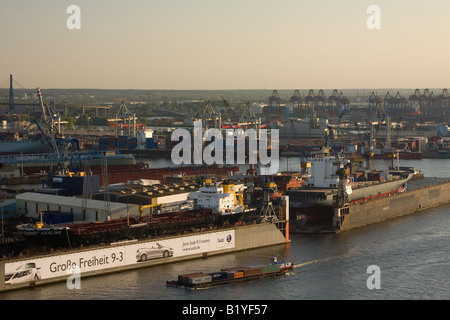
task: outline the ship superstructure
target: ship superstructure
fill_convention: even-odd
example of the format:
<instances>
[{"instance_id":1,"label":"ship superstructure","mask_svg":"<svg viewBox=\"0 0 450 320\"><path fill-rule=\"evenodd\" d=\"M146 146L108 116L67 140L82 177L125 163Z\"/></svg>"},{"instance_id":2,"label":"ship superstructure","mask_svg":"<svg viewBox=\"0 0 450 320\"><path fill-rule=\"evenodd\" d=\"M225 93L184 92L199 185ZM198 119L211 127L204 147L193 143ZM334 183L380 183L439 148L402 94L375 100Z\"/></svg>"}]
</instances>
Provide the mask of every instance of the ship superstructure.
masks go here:
<instances>
[{"instance_id":1,"label":"ship superstructure","mask_svg":"<svg viewBox=\"0 0 450 320\"><path fill-rule=\"evenodd\" d=\"M364 158L347 159L339 155L332 155L325 151L317 155L310 161L311 165L309 169L311 175L307 180L307 185L297 190L291 190L287 192L291 200L290 210L297 219L295 227L303 227L309 225L331 225L334 214L334 209L360 202L364 202L404 192L407 183L416 173L412 170L400 170L392 167L388 170L372 170L364 164Z\"/></svg>"}]
</instances>

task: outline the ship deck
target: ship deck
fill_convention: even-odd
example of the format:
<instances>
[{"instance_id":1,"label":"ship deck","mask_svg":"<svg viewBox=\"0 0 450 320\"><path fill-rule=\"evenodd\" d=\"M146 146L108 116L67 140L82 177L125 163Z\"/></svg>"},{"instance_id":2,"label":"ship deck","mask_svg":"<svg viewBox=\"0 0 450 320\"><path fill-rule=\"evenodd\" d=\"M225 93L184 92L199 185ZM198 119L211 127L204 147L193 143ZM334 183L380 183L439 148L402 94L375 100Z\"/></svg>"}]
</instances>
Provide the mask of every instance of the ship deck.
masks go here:
<instances>
[{"instance_id":1,"label":"ship deck","mask_svg":"<svg viewBox=\"0 0 450 320\"><path fill-rule=\"evenodd\" d=\"M445 183L450 181L450 176L449 178L433 177L422 177L424 178L413 179L407 182L407 191L411 191L436 185L438 184Z\"/></svg>"}]
</instances>

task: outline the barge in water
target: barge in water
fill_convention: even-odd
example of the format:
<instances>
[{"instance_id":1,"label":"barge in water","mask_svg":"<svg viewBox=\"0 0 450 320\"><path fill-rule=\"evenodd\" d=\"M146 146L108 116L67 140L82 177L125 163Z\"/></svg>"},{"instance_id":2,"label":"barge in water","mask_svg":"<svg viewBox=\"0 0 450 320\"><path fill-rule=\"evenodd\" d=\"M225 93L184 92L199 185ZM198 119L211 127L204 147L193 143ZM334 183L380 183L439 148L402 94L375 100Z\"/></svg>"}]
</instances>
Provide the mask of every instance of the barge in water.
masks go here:
<instances>
[{"instance_id":1,"label":"barge in water","mask_svg":"<svg viewBox=\"0 0 450 320\"><path fill-rule=\"evenodd\" d=\"M167 281L166 285L170 287L174 287L192 289L207 288L239 282L262 279L286 274L289 270L293 269L293 263L284 261L278 262L276 258L272 258L271 264L261 266L245 267L237 267L222 269L222 270L210 273L196 273L179 275L177 280Z\"/></svg>"}]
</instances>

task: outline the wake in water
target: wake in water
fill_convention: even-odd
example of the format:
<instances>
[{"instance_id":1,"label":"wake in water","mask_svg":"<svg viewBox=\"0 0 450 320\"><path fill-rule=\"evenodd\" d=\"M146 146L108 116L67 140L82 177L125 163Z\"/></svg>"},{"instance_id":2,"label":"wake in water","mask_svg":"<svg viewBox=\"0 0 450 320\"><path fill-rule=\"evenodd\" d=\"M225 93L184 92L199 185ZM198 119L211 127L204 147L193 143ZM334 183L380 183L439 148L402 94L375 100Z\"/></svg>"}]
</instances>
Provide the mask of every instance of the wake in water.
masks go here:
<instances>
[{"instance_id":1,"label":"wake in water","mask_svg":"<svg viewBox=\"0 0 450 320\"><path fill-rule=\"evenodd\" d=\"M309 261L297 264L294 264L293 268L299 268L312 264L316 263L329 261L332 260L337 259L337 257L328 257L330 258L318 259Z\"/></svg>"},{"instance_id":2,"label":"wake in water","mask_svg":"<svg viewBox=\"0 0 450 320\"><path fill-rule=\"evenodd\" d=\"M288 276L295 275L296 273L296 269L298 269L306 266L309 265L317 263L324 262L336 259L338 257L328 257L330 258L319 259L308 261L296 264L294 264L292 270L289 271L284 275Z\"/></svg>"}]
</instances>

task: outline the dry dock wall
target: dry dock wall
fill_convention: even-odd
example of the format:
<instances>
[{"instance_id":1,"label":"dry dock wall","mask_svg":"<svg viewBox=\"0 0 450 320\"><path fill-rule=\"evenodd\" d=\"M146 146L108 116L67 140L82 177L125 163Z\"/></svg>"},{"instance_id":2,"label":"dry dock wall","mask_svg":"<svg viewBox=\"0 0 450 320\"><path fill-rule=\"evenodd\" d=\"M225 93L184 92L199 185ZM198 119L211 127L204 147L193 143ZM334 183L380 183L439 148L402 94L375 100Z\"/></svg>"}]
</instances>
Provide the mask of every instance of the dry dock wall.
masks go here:
<instances>
[{"instance_id":1,"label":"dry dock wall","mask_svg":"<svg viewBox=\"0 0 450 320\"><path fill-rule=\"evenodd\" d=\"M397 195L367 202L348 206L340 209L341 213L341 217L335 219L335 223L340 223L340 227L336 229L337 232L346 231L359 227L389 219L398 217L434 207L450 202L450 181L437 184L431 183L422 187Z\"/></svg>"},{"instance_id":2,"label":"dry dock wall","mask_svg":"<svg viewBox=\"0 0 450 320\"><path fill-rule=\"evenodd\" d=\"M80 278L101 275L185 260L252 249L262 247L286 243L286 238L276 225L271 223L262 223L215 231L201 232L175 237L152 238L151 240L133 241L111 245L79 250L64 251L49 255L10 260L0 262L0 274L5 280L0 282L0 291L24 288L32 286L66 281L78 273ZM144 261L142 257L144 252L146 256Z\"/></svg>"}]
</instances>

